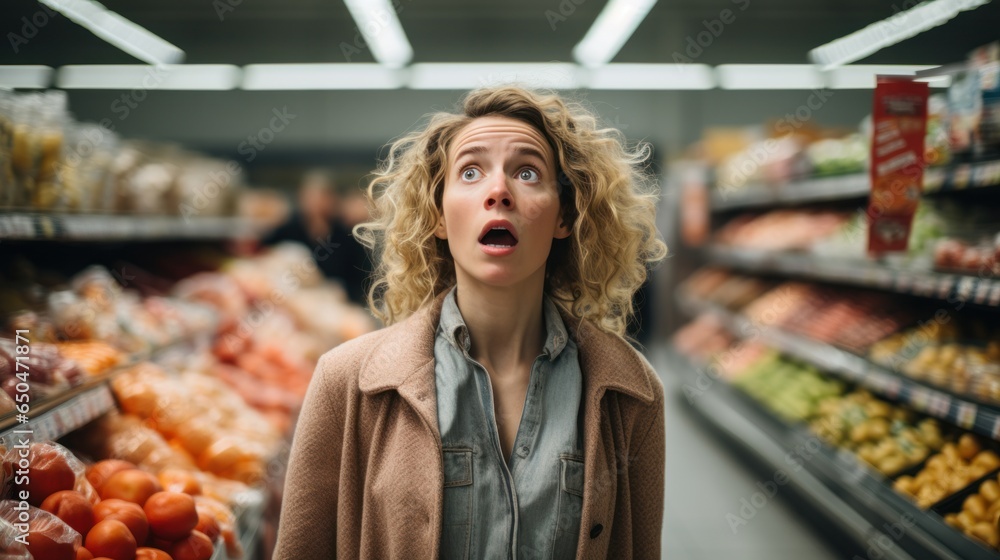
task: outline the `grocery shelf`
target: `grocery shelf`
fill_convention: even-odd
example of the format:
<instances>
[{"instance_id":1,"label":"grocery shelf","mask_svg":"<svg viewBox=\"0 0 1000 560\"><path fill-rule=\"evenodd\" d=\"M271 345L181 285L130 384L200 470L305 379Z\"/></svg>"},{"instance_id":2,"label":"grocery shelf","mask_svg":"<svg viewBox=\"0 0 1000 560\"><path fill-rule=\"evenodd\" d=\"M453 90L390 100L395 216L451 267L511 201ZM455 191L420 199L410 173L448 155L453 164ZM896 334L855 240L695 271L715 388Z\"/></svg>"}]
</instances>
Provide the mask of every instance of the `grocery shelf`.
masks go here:
<instances>
[{"instance_id":1,"label":"grocery shelf","mask_svg":"<svg viewBox=\"0 0 1000 560\"><path fill-rule=\"evenodd\" d=\"M118 241L170 239L194 239L207 240L259 236L264 230L264 226L247 219L232 217L132 216L110 215L21 213L0 212L0 239L35 240Z\"/></svg>"},{"instance_id":2,"label":"grocery shelf","mask_svg":"<svg viewBox=\"0 0 1000 560\"><path fill-rule=\"evenodd\" d=\"M692 298L677 297L682 310L689 314L710 313L720 318L731 332L746 339L757 338L763 343L788 355L813 364L823 370L862 386L886 398L903 403L918 411L995 440L1000 440L1000 406L980 401L972 397L956 394L905 376L852 353L797 335L776 328L755 324L745 317L713 304Z\"/></svg>"},{"instance_id":3,"label":"grocery shelf","mask_svg":"<svg viewBox=\"0 0 1000 560\"><path fill-rule=\"evenodd\" d=\"M19 422L17 416L8 417L0 427L0 445L9 448L21 439L30 439L30 441L55 441L117 407L107 380L101 380L77 387L61 395L32 408L27 415L28 419L26 423Z\"/></svg>"},{"instance_id":4,"label":"grocery shelf","mask_svg":"<svg viewBox=\"0 0 1000 560\"><path fill-rule=\"evenodd\" d=\"M737 209L850 199L867 197L870 191L869 175L865 172L835 176L814 178L789 183L782 186L753 185L734 191L713 190L711 197L711 207L713 211L727 211ZM924 172L924 193L931 193L993 187L1000 185L1000 159L982 162L954 164L944 167L927 168Z\"/></svg>"},{"instance_id":5,"label":"grocery shelf","mask_svg":"<svg viewBox=\"0 0 1000 560\"><path fill-rule=\"evenodd\" d=\"M720 431L772 468L785 475L790 486L813 508L837 523L845 533L871 552L881 553L880 558L905 559L979 560L996 559L996 554L972 541L950 527L936 514L923 511L893 491L882 475L864 465L850 453L832 449L803 427L787 425L724 382L715 382L711 387L686 400L687 404ZM672 352L676 368L691 382L696 378L696 370L687 360ZM903 531L895 537L883 530L892 526ZM913 523L899 523L910 519Z\"/></svg>"},{"instance_id":6,"label":"grocery shelf","mask_svg":"<svg viewBox=\"0 0 1000 560\"><path fill-rule=\"evenodd\" d=\"M888 290L906 294L947 300L951 303L967 303L1000 308L1000 279L899 268L895 268L873 261L828 258L812 254L781 252L713 246L705 249L705 257L709 263L757 273L773 273L808 277L820 280Z\"/></svg>"}]
</instances>

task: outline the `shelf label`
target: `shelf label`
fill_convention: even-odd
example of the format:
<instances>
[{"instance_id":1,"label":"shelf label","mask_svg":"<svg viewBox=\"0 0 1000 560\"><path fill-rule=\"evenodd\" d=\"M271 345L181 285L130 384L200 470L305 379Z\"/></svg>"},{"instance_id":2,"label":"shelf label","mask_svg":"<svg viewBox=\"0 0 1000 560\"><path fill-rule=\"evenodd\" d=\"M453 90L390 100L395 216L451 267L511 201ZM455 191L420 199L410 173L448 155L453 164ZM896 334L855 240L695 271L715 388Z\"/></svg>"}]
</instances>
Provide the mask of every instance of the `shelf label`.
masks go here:
<instances>
[{"instance_id":1,"label":"shelf label","mask_svg":"<svg viewBox=\"0 0 1000 560\"><path fill-rule=\"evenodd\" d=\"M956 278L950 275L946 275L941 277L938 284L937 297L940 299L947 299L956 283Z\"/></svg>"},{"instance_id":2,"label":"shelf label","mask_svg":"<svg viewBox=\"0 0 1000 560\"><path fill-rule=\"evenodd\" d=\"M973 404L965 402L959 402L957 409L957 426L967 429L971 429L974 425L977 414L977 406Z\"/></svg>"},{"instance_id":3,"label":"shelf label","mask_svg":"<svg viewBox=\"0 0 1000 560\"><path fill-rule=\"evenodd\" d=\"M897 398L900 392L902 383L898 378L893 377L889 377L885 379L884 384L883 391L885 395L893 399Z\"/></svg>"},{"instance_id":4,"label":"shelf label","mask_svg":"<svg viewBox=\"0 0 1000 560\"><path fill-rule=\"evenodd\" d=\"M986 304L989 293L992 286L992 282L985 280L981 280L977 286L974 299L974 303L982 305Z\"/></svg>"},{"instance_id":5,"label":"shelf label","mask_svg":"<svg viewBox=\"0 0 1000 560\"><path fill-rule=\"evenodd\" d=\"M935 393L937 392L931 394L929 406L929 412L933 415L943 418L947 418L949 412L951 407L951 401L950 397L942 393Z\"/></svg>"},{"instance_id":6,"label":"shelf label","mask_svg":"<svg viewBox=\"0 0 1000 560\"><path fill-rule=\"evenodd\" d=\"M951 179L951 187L954 189L962 189L968 186L970 180L972 167L968 164L963 164L953 168Z\"/></svg>"},{"instance_id":7,"label":"shelf label","mask_svg":"<svg viewBox=\"0 0 1000 560\"><path fill-rule=\"evenodd\" d=\"M993 280L992 287L989 298L988 303L991 306L1000 306L1000 281Z\"/></svg>"},{"instance_id":8,"label":"shelf label","mask_svg":"<svg viewBox=\"0 0 1000 560\"><path fill-rule=\"evenodd\" d=\"M30 216L22 215L9 215L7 216L0 216L0 237L31 238L35 238L35 230L33 221Z\"/></svg>"},{"instance_id":9,"label":"shelf label","mask_svg":"<svg viewBox=\"0 0 1000 560\"><path fill-rule=\"evenodd\" d=\"M936 278L929 276L921 276L916 279L914 290L914 293L925 296L929 296L933 294L936 287Z\"/></svg>"},{"instance_id":10,"label":"shelf label","mask_svg":"<svg viewBox=\"0 0 1000 560\"><path fill-rule=\"evenodd\" d=\"M930 399L929 391L920 387L914 387L911 389L910 400L912 406L922 411L928 411Z\"/></svg>"},{"instance_id":11,"label":"shelf label","mask_svg":"<svg viewBox=\"0 0 1000 560\"><path fill-rule=\"evenodd\" d=\"M976 279L973 277L962 277L959 281L957 287L957 298L963 302L968 301L972 296L976 283Z\"/></svg>"}]
</instances>

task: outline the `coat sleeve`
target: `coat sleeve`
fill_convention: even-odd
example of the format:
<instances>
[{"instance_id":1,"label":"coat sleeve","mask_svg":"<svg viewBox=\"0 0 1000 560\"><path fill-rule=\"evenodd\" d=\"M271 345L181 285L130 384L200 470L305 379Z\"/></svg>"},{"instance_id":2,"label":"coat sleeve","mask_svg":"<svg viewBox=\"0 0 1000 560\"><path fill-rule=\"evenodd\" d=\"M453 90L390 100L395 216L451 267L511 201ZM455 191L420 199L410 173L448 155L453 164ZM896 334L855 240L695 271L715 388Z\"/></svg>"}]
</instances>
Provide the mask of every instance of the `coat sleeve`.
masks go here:
<instances>
[{"instance_id":1,"label":"coat sleeve","mask_svg":"<svg viewBox=\"0 0 1000 560\"><path fill-rule=\"evenodd\" d=\"M344 408L345 392L337 389L344 378L335 376L328 354L320 360L307 392L294 433L286 478L279 522L276 550L273 558L281 560L324 559L336 558L337 540L338 491L346 416Z\"/></svg>"},{"instance_id":2,"label":"coat sleeve","mask_svg":"<svg viewBox=\"0 0 1000 560\"><path fill-rule=\"evenodd\" d=\"M630 471L631 487L629 500L633 532L632 542L635 559L661 559L662 527L664 509L665 465L665 446L664 387L654 373L656 398L650 408L649 421L639 420L637 432L639 444L631 459Z\"/></svg>"}]
</instances>

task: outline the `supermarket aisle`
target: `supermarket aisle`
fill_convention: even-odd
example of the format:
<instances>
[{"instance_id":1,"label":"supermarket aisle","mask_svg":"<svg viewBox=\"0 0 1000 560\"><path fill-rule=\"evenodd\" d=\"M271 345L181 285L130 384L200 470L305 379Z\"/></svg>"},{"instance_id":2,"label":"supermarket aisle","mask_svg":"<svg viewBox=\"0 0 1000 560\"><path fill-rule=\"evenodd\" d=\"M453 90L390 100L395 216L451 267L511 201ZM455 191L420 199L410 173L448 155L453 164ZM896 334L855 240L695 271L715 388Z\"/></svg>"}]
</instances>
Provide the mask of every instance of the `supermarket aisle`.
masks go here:
<instances>
[{"instance_id":1,"label":"supermarket aisle","mask_svg":"<svg viewBox=\"0 0 1000 560\"><path fill-rule=\"evenodd\" d=\"M784 560L789 559L829 560L852 557L848 552L835 550L813 525L803 519L803 513L791 505L784 489L744 525L739 525L734 534L727 519L727 512L738 516L742 498L748 498L758 490L756 484L767 476L746 463L729 448L730 444L709 429L681 400L676 377L670 374L663 346L652 346L647 349L647 356L661 376L667 392L666 415L666 481L663 544L663 557L673 560L715 560L723 558Z\"/></svg>"}]
</instances>

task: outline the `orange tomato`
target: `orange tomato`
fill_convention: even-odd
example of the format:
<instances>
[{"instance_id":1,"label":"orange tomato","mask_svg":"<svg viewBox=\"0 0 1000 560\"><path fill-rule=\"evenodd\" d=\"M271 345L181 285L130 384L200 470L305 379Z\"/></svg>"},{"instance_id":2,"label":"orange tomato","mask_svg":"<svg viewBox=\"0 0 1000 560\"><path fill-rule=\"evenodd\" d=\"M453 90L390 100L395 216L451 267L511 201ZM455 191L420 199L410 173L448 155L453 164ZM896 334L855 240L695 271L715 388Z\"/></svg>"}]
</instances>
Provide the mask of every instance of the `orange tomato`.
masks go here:
<instances>
[{"instance_id":1,"label":"orange tomato","mask_svg":"<svg viewBox=\"0 0 1000 560\"><path fill-rule=\"evenodd\" d=\"M165 551L154 548L145 547L141 547L137 549L135 560L173 560L173 558Z\"/></svg>"},{"instance_id":2,"label":"orange tomato","mask_svg":"<svg viewBox=\"0 0 1000 560\"><path fill-rule=\"evenodd\" d=\"M171 548L170 553L174 560L210 560L214 552L214 548L212 543L207 536L200 532L195 530L188 537L173 544Z\"/></svg>"},{"instance_id":3,"label":"orange tomato","mask_svg":"<svg viewBox=\"0 0 1000 560\"><path fill-rule=\"evenodd\" d=\"M221 529L219 523L211 512L200 506L196 506L198 517L198 523L195 528L195 530L202 532L214 543L221 534Z\"/></svg>"},{"instance_id":4,"label":"orange tomato","mask_svg":"<svg viewBox=\"0 0 1000 560\"><path fill-rule=\"evenodd\" d=\"M118 499L110 499L100 502L94 509L95 521L112 520L120 521L127 526L137 543L144 543L149 533L149 525L145 513L141 507L134 503Z\"/></svg>"},{"instance_id":5,"label":"orange tomato","mask_svg":"<svg viewBox=\"0 0 1000 560\"><path fill-rule=\"evenodd\" d=\"M100 492L101 499L121 499L135 503L142 506L148 498L157 492L162 491L162 487L155 476L147 472L137 469L118 471L106 481Z\"/></svg>"},{"instance_id":6,"label":"orange tomato","mask_svg":"<svg viewBox=\"0 0 1000 560\"><path fill-rule=\"evenodd\" d=\"M118 472L125 470L136 469L136 465L130 462L116 459L108 459L96 463L87 469L86 477L96 491L100 492L105 482L113 475Z\"/></svg>"},{"instance_id":7,"label":"orange tomato","mask_svg":"<svg viewBox=\"0 0 1000 560\"><path fill-rule=\"evenodd\" d=\"M149 498L144 506L144 510L149 521L151 531L155 536L170 540L179 540L187 536L189 532L197 526L199 519L194 500L190 495L177 492L158 492Z\"/></svg>"},{"instance_id":8,"label":"orange tomato","mask_svg":"<svg viewBox=\"0 0 1000 560\"><path fill-rule=\"evenodd\" d=\"M81 546L76 549L76 560L94 560L94 556L85 548Z\"/></svg>"},{"instance_id":9,"label":"orange tomato","mask_svg":"<svg viewBox=\"0 0 1000 560\"><path fill-rule=\"evenodd\" d=\"M95 522L93 508L89 500L78 492L70 490L55 492L41 503L41 509L55 515L72 528L82 535L86 535Z\"/></svg>"},{"instance_id":10,"label":"orange tomato","mask_svg":"<svg viewBox=\"0 0 1000 560\"><path fill-rule=\"evenodd\" d=\"M27 479L25 484L19 486L19 490L25 490L29 492L28 503L38 508L47 497L56 492L64 490L73 490L76 480L76 475L66 459L58 449L47 443L37 443L30 446L29 461L29 469L30 475Z\"/></svg>"},{"instance_id":11,"label":"orange tomato","mask_svg":"<svg viewBox=\"0 0 1000 560\"><path fill-rule=\"evenodd\" d=\"M201 483L192 472L180 469L165 469L158 474L158 478L164 490L175 492L180 492L191 495L198 495L202 493Z\"/></svg>"},{"instance_id":12,"label":"orange tomato","mask_svg":"<svg viewBox=\"0 0 1000 560\"><path fill-rule=\"evenodd\" d=\"M53 540L46 532L38 531L30 531L27 536L27 549L35 559L56 560L76 560L76 553L73 542L64 543Z\"/></svg>"},{"instance_id":13,"label":"orange tomato","mask_svg":"<svg viewBox=\"0 0 1000 560\"><path fill-rule=\"evenodd\" d=\"M105 519L94 526L86 537L85 547L93 554L98 554L114 560L134 560L137 547L135 538L125 524L117 520Z\"/></svg>"}]
</instances>

